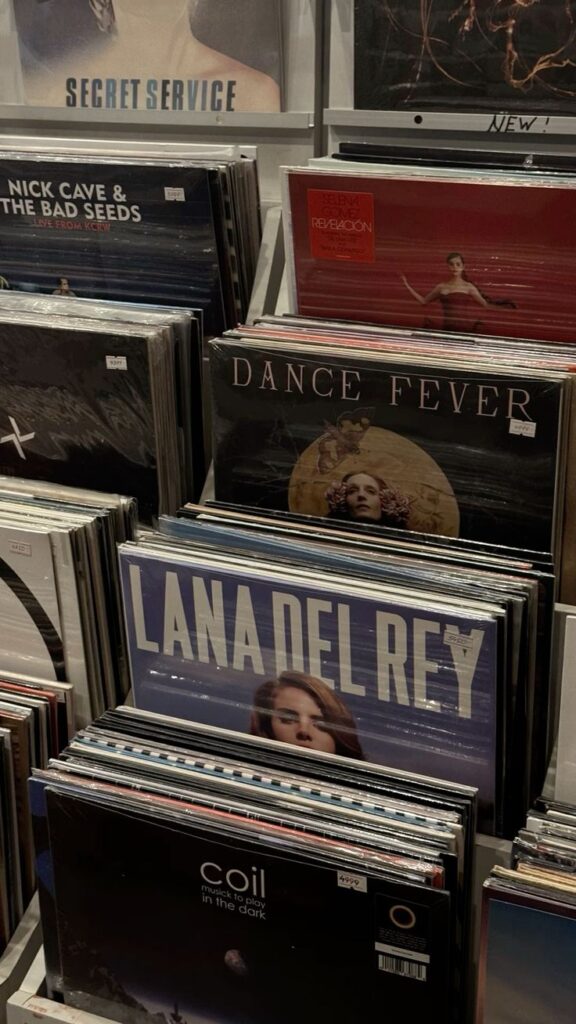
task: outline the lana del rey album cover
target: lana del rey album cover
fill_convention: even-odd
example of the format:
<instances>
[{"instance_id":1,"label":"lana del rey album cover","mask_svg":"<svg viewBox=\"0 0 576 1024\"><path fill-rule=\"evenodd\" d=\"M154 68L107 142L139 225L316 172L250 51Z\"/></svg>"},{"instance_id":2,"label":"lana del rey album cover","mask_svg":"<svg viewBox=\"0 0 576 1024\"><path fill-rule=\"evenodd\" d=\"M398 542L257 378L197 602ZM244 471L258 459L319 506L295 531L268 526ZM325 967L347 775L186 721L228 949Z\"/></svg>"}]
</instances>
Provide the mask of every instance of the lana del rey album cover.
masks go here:
<instances>
[{"instance_id":1,"label":"lana del rey album cover","mask_svg":"<svg viewBox=\"0 0 576 1024\"><path fill-rule=\"evenodd\" d=\"M158 117L175 112L208 112L223 113L256 111L275 112L281 109L282 62L281 49L280 0L12 0L20 59L19 82L8 101L73 110L156 112Z\"/></svg>"},{"instance_id":2,"label":"lana del rey album cover","mask_svg":"<svg viewBox=\"0 0 576 1024\"><path fill-rule=\"evenodd\" d=\"M390 109L495 112L494 130L498 131L498 114L505 110L535 115L576 113L576 82L573 74L576 57L576 4L569 0L376 0L355 0L355 107L361 109ZM530 118L519 118L518 127L529 131Z\"/></svg>"},{"instance_id":3,"label":"lana del rey album cover","mask_svg":"<svg viewBox=\"0 0 576 1024\"><path fill-rule=\"evenodd\" d=\"M304 315L375 323L384 325L552 341L574 341L576 254L573 242L573 224L576 217L576 189L571 185L519 176L516 181L479 175L465 180L435 180L433 171L393 169L380 174L340 173L299 169L286 171L287 249L290 255L294 309Z\"/></svg>"},{"instance_id":4,"label":"lana del rey album cover","mask_svg":"<svg viewBox=\"0 0 576 1024\"><path fill-rule=\"evenodd\" d=\"M327 518L369 523L424 533L458 537L541 552L553 551L562 472L558 452L563 419L563 380L446 367L432 360L419 363L382 353L327 350L266 342L240 342L230 338L210 342L213 419L215 497L223 502Z\"/></svg>"},{"instance_id":5,"label":"lana del rey album cover","mask_svg":"<svg viewBox=\"0 0 576 1024\"><path fill-rule=\"evenodd\" d=\"M47 799L65 999L68 1004L129 1024L292 1024L296 1020L318 1024L352 1024L356 1021L380 1022L383 1011L415 1021L434 1012L439 1020L452 1019L449 986L450 895L445 891L381 877L373 870L343 870L342 858L331 862L324 848L313 854L291 849L289 829L235 837L233 815L216 815L213 824L203 819L195 824L152 804L146 811L105 795L105 803L48 789Z\"/></svg>"},{"instance_id":6,"label":"lana del rey album cover","mask_svg":"<svg viewBox=\"0 0 576 1024\"><path fill-rule=\"evenodd\" d=\"M478 787L485 831L493 830L500 758L498 724L500 668L500 619L489 610L466 613L430 600L419 604L402 595L379 594L333 576L314 581L260 566L256 572L251 561L228 569L207 559L156 554L129 544L120 548L122 587L135 707L148 711L290 743Z\"/></svg>"},{"instance_id":7,"label":"lana del rey album cover","mask_svg":"<svg viewBox=\"0 0 576 1024\"><path fill-rule=\"evenodd\" d=\"M162 164L53 159L5 155L0 158L0 287L21 291L123 301L138 301L203 309L208 334L217 332L223 328L223 306L216 235L210 191L211 171L201 167Z\"/></svg>"}]
</instances>

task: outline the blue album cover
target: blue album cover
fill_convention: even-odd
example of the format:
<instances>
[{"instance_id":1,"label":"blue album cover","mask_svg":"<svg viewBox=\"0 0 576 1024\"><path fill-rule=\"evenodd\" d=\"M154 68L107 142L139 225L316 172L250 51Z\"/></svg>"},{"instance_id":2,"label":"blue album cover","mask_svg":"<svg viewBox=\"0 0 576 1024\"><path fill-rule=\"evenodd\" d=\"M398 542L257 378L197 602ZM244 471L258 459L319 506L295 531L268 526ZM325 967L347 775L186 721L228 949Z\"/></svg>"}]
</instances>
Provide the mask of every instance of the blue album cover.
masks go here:
<instances>
[{"instance_id":1,"label":"blue album cover","mask_svg":"<svg viewBox=\"0 0 576 1024\"><path fill-rule=\"evenodd\" d=\"M334 578L318 582L291 580L288 572L272 575L253 562L224 568L168 555L162 557L127 545L119 550L135 706L139 708L204 723L478 787L485 829L493 828L498 770L497 722L500 652L498 619L482 613L467 614L448 608L444 611L411 598L378 596L377 584L367 584L365 593Z\"/></svg>"},{"instance_id":2,"label":"blue album cover","mask_svg":"<svg viewBox=\"0 0 576 1024\"><path fill-rule=\"evenodd\" d=\"M576 907L522 893L487 890L483 939L484 949L482 973L483 989L480 995L478 1024L573 1024L576 1004Z\"/></svg>"},{"instance_id":3,"label":"blue album cover","mask_svg":"<svg viewBox=\"0 0 576 1024\"><path fill-rule=\"evenodd\" d=\"M205 316L206 333L217 334L225 327L217 242L211 195L212 172L202 167L179 165L64 159L47 159L7 155L0 157L0 288L27 292L200 308Z\"/></svg>"}]
</instances>

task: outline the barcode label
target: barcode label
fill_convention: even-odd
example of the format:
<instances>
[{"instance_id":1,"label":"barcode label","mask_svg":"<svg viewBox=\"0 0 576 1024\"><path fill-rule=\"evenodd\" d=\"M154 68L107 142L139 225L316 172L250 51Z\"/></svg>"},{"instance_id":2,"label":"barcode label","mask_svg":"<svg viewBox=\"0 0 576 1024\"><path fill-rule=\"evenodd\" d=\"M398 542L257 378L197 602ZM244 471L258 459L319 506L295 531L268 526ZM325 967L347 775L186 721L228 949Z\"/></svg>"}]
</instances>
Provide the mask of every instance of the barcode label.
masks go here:
<instances>
[{"instance_id":1,"label":"barcode label","mask_svg":"<svg viewBox=\"0 0 576 1024\"><path fill-rule=\"evenodd\" d=\"M427 979L427 967L426 965L392 956L379 954L378 959L378 963L379 969L385 972L410 979L425 982Z\"/></svg>"}]
</instances>

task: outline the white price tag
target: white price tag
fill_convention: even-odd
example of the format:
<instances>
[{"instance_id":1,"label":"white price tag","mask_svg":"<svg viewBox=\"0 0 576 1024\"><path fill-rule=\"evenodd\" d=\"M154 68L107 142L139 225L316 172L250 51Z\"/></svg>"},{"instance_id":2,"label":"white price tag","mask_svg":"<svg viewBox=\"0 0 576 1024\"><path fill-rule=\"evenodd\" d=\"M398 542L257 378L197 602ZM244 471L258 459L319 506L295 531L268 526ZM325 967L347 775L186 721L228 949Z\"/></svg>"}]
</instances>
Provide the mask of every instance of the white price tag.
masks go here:
<instances>
[{"instance_id":1,"label":"white price tag","mask_svg":"<svg viewBox=\"0 0 576 1024\"><path fill-rule=\"evenodd\" d=\"M109 370L114 370L127 371L127 357L123 356L112 356L108 355L110 356L106 356L106 368Z\"/></svg>"},{"instance_id":2,"label":"white price tag","mask_svg":"<svg viewBox=\"0 0 576 1024\"><path fill-rule=\"evenodd\" d=\"M20 556L31 557L32 553L32 549L31 545L27 543L14 541L10 541L9 545L9 549L11 553L15 554Z\"/></svg>"},{"instance_id":3,"label":"white price tag","mask_svg":"<svg viewBox=\"0 0 576 1024\"><path fill-rule=\"evenodd\" d=\"M338 881L338 886L343 888L350 889L360 892L367 892L367 877L344 871L338 871L337 875Z\"/></svg>"},{"instance_id":4,"label":"white price tag","mask_svg":"<svg viewBox=\"0 0 576 1024\"><path fill-rule=\"evenodd\" d=\"M520 420L512 418L510 422L509 432L514 435L532 438L536 437L536 430L537 424L533 422Z\"/></svg>"},{"instance_id":5,"label":"white price tag","mask_svg":"<svg viewBox=\"0 0 576 1024\"><path fill-rule=\"evenodd\" d=\"M165 199L166 201L185 202L186 197L184 188L178 187L165 187L164 191Z\"/></svg>"}]
</instances>

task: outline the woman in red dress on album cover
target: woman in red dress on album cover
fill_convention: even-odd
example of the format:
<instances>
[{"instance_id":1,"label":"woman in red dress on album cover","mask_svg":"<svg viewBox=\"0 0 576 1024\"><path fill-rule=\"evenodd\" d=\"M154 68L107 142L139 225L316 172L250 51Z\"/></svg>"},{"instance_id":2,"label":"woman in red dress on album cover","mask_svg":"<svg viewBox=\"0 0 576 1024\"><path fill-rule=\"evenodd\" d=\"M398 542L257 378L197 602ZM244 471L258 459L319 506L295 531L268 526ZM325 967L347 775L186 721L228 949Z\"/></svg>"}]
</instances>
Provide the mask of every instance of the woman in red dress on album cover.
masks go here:
<instances>
[{"instance_id":1,"label":"woman in red dress on album cover","mask_svg":"<svg viewBox=\"0 0 576 1024\"><path fill-rule=\"evenodd\" d=\"M516 304L509 300L492 299L480 290L467 276L462 255L454 251L446 257L452 274L451 279L437 284L425 297L418 293L409 283L405 275L401 275L401 279L410 293L420 305L424 306L434 301L439 301L442 305L444 321L443 329L447 331L466 333L480 329L482 323L476 312L476 307L498 306L516 309Z\"/></svg>"}]
</instances>

